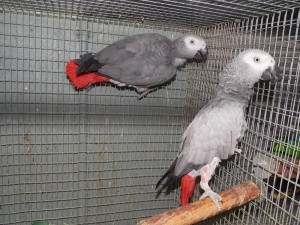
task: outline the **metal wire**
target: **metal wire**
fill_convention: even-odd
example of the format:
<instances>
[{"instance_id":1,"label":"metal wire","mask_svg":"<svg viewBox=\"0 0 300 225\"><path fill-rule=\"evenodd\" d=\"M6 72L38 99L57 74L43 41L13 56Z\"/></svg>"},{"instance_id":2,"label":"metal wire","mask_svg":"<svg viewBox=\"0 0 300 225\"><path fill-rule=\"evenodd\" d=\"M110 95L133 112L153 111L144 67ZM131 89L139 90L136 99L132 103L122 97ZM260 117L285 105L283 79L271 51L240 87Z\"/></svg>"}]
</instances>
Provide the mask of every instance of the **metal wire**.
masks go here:
<instances>
[{"instance_id":1,"label":"metal wire","mask_svg":"<svg viewBox=\"0 0 300 225\"><path fill-rule=\"evenodd\" d=\"M268 0L262 1L254 0L247 1L227 0L200 1L150 0L133 1L39 0L3 0L0 4L0 53L0 196L1 200L0 224L31 224L38 219L57 224L134 224L140 219L179 205L177 192L156 198L154 184L170 164L176 154L182 132L200 108L211 98L218 80L218 73L228 61L244 48L261 48L274 55L282 70L285 79L275 87L260 83L255 89L258 94L254 96L247 112L249 130L241 145L244 154L233 158L217 172L213 185L215 190L221 190L245 180L259 181L263 190L261 202L253 202L238 210L209 220L206 224L299 224L300 213L299 204L299 165L294 157L284 153L275 156L272 152L279 145L297 149L291 142L295 140L299 129L299 76L300 70L299 53L299 1ZM157 32L173 39L186 32L198 33L207 38L210 51L209 59L205 65L190 65L178 72L176 80L170 85L151 94L141 101L136 100L137 94L132 90L118 89L107 84L82 92L74 91L65 76L65 63L83 52L94 52L128 35L148 32ZM291 167L297 168L296 180L269 168L259 167L263 172L276 174L262 181L253 171L256 167L254 160L255 155L260 159L265 156L282 162L286 174L292 175ZM275 198L272 192L282 193L288 196L281 200Z\"/></svg>"},{"instance_id":2,"label":"metal wire","mask_svg":"<svg viewBox=\"0 0 300 225\"><path fill-rule=\"evenodd\" d=\"M154 184L173 158L183 131L186 78L187 69L177 73L177 79L169 86L151 94L139 102L136 91L118 89L109 85L103 85L84 92L76 92L65 77L65 64L71 58L78 57L81 52L94 51L114 42L125 36L140 33L157 32L174 39L181 34L181 29L164 31L164 27L154 27L102 20L88 21L84 19L72 20L64 15L54 16L50 13L42 16L35 14L4 12L1 16L1 49L0 112L1 123L0 144L1 148L0 183L1 208L0 213L0 224L31 224L35 221L42 220L57 224L133 224L138 220L173 207L175 197L175 193L156 199Z\"/></svg>"},{"instance_id":3,"label":"metal wire","mask_svg":"<svg viewBox=\"0 0 300 225\"><path fill-rule=\"evenodd\" d=\"M103 0L99 1L95 0L92 1L84 0L2 0L2 7L11 10L15 10L40 12L52 12L60 14L68 14L73 17L82 16L86 18L104 18L112 20L131 21L135 21L139 23L154 24L164 24L164 26L180 27L187 29L192 29L201 27L214 25L230 21L273 13L299 6L299 2L295 1L288 1L270 0L264 1L250 0L212 0L208 1L202 0L165 0L161 1L153 0Z\"/></svg>"},{"instance_id":4,"label":"metal wire","mask_svg":"<svg viewBox=\"0 0 300 225\"><path fill-rule=\"evenodd\" d=\"M204 103L196 99L207 101L212 97L217 78L217 74L227 62L242 50L248 48L259 48L267 51L274 56L278 62L284 77L283 81L275 86L261 83L255 87L256 94L252 99L247 112L248 131L241 143L242 154L234 157L224 166L220 168L213 183L214 189L218 191L247 180L252 180L259 184L263 193L260 200L243 207L236 211L229 213L224 217L214 218L200 224L243 224L247 225L262 224L300 224L300 167L299 156L289 154L287 149L296 152L300 150L299 139L299 131L300 85L299 81L300 67L299 29L300 19L299 7L294 9L257 18L246 19L239 22L224 24L218 26L201 29L199 33L206 36L210 50L210 58L206 66L201 70L197 70L193 73L189 73L188 79L189 85L188 91L187 110L188 114L187 123L192 120L195 114ZM268 167L257 164L257 159L262 164L268 161L275 167ZM279 147L285 150L277 155L275 149ZM263 173L268 175L261 178ZM200 195L196 194L195 199Z\"/></svg>"}]
</instances>

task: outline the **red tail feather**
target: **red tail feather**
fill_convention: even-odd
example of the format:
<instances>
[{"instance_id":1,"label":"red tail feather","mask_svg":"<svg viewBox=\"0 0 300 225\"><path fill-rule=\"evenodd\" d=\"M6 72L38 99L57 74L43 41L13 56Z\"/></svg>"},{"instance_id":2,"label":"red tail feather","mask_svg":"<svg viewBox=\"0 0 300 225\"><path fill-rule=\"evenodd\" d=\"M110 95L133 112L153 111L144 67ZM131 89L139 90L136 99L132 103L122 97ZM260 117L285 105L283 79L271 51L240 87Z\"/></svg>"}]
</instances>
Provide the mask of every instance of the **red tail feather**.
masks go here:
<instances>
[{"instance_id":1,"label":"red tail feather","mask_svg":"<svg viewBox=\"0 0 300 225\"><path fill-rule=\"evenodd\" d=\"M180 202L182 206L187 205L189 203L189 199L192 195L193 194L196 181L196 177L192 177L187 174L186 175L182 177L181 182L181 197Z\"/></svg>"},{"instance_id":2,"label":"red tail feather","mask_svg":"<svg viewBox=\"0 0 300 225\"><path fill-rule=\"evenodd\" d=\"M76 68L77 70L78 66L72 58L66 66L66 72L67 76L73 85L76 89L80 89L87 88L96 83L102 83L107 82L111 79L95 73L90 73L82 74L81 73L79 77L76 73Z\"/></svg>"}]
</instances>

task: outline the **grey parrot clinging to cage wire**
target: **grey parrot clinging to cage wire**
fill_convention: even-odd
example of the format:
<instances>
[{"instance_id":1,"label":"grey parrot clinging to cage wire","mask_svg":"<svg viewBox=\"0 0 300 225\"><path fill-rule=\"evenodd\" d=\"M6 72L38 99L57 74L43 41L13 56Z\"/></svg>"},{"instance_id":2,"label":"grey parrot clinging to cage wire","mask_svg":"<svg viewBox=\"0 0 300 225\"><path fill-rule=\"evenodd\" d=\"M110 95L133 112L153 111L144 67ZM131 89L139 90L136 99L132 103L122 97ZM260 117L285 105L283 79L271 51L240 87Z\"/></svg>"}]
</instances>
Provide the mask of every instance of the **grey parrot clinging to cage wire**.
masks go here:
<instances>
[{"instance_id":1,"label":"grey parrot clinging to cage wire","mask_svg":"<svg viewBox=\"0 0 300 225\"><path fill-rule=\"evenodd\" d=\"M201 199L207 196L211 197L219 209L222 199L217 193L213 192L208 183L212 176L221 159L226 159L235 152L241 152L241 150L236 148L237 141L242 138L247 127L244 112L253 93L252 87L260 80L269 81L277 81L281 79L279 72L279 68L275 62L274 58L268 53L260 50L250 49L241 53L229 63L219 75L219 84L214 97L208 104L201 109L182 135L181 151L170 167L158 182L156 188L160 187L159 192L170 185L181 177L181 205L186 205L193 193L197 175L201 177L200 187L205 191L200 198Z\"/></svg>"},{"instance_id":2,"label":"grey parrot clinging to cage wire","mask_svg":"<svg viewBox=\"0 0 300 225\"><path fill-rule=\"evenodd\" d=\"M172 41L166 37L155 33L149 34L140 34L127 37L108 46L95 54L89 53L82 55L80 59L72 60L67 64L66 71L68 77L76 89L80 89L89 87L95 83L110 82L120 87L125 86L133 87L143 96L172 79L175 75L177 68L183 66L188 59L197 62L205 62L207 58L208 53L205 40L197 35L189 34L184 35Z\"/></svg>"}]
</instances>

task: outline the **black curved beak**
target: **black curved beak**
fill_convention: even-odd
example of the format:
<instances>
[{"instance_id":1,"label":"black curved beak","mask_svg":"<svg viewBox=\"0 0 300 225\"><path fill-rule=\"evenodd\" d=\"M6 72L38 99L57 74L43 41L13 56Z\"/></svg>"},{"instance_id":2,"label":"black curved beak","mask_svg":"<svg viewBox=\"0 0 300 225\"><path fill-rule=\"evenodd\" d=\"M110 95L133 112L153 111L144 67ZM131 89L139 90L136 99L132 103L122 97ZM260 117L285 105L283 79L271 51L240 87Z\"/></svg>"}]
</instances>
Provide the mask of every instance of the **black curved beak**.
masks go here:
<instances>
[{"instance_id":1,"label":"black curved beak","mask_svg":"<svg viewBox=\"0 0 300 225\"><path fill-rule=\"evenodd\" d=\"M272 81L272 84L274 81L274 83L279 81L282 80L282 77L280 73L280 69L277 64L275 64L273 70L270 68L272 67L270 67L264 71L261 77L261 80L266 81Z\"/></svg>"},{"instance_id":2,"label":"black curved beak","mask_svg":"<svg viewBox=\"0 0 300 225\"><path fill-rule=\"evenodd\" d=\"M206 61L208 56L208 50L206 47L204 49L200 49L195 55L194 54L193 61L200 63L202 63Z\"/></svg>"}]
</instances>

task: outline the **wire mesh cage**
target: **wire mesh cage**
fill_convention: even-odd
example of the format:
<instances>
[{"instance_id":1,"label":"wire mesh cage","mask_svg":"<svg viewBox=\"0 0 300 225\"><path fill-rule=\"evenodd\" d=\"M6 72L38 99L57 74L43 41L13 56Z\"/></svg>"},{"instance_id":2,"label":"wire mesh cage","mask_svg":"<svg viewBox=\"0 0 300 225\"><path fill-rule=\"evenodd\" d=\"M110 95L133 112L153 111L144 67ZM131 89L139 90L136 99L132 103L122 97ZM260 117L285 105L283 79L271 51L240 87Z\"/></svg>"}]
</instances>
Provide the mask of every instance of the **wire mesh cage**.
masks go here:
<instances>
[{"instance_id":1,"label":"wire mesh cage","mask_svg":"<svg viewBox=\"0 0 300 225\"><path fill-rule=\"evenodd\" d=\"M185 128L199 110L212 96L218 81L218 74L227 62L244 49L257 48L267 51L274 56L279 64L284 79L275 85L260 83L255 86L255 93L247 110L248 131L240 144L243 153L232 157L220 166L213 180L213 188L218 191L247 180L255 180L263 191L260 199L237 209L208 220L200 224L300 224L300 168L299 160L300 145L299 110L300 88L299 80L300 66L300 44L299 40L300 6L298 1L215 0L211 1L191 0L180 1L170 0L157 1L151 0L129 1L89 0L3 0L0 4L1 15L0 38L1 43L0 66L0 155L0 194L1 198L0 224L30 224L39 220L55 224L134 224L141 219L178 206L178 194L176 190L156 198L155 184L170 164L178 152L180 139ZM190 64L178 71L175 81L138 101L136 91L116 87L106 84L79 92L74 90L65 76L65 66L69 59L78 57L81 53L97 51L121 38L140 33L158 33L173 39L184 33L198 34L206 39L209 50L209 58L205 64ZM195 191L194 200L199 197L199 191Z\"/></svg>"}]
</instances>

